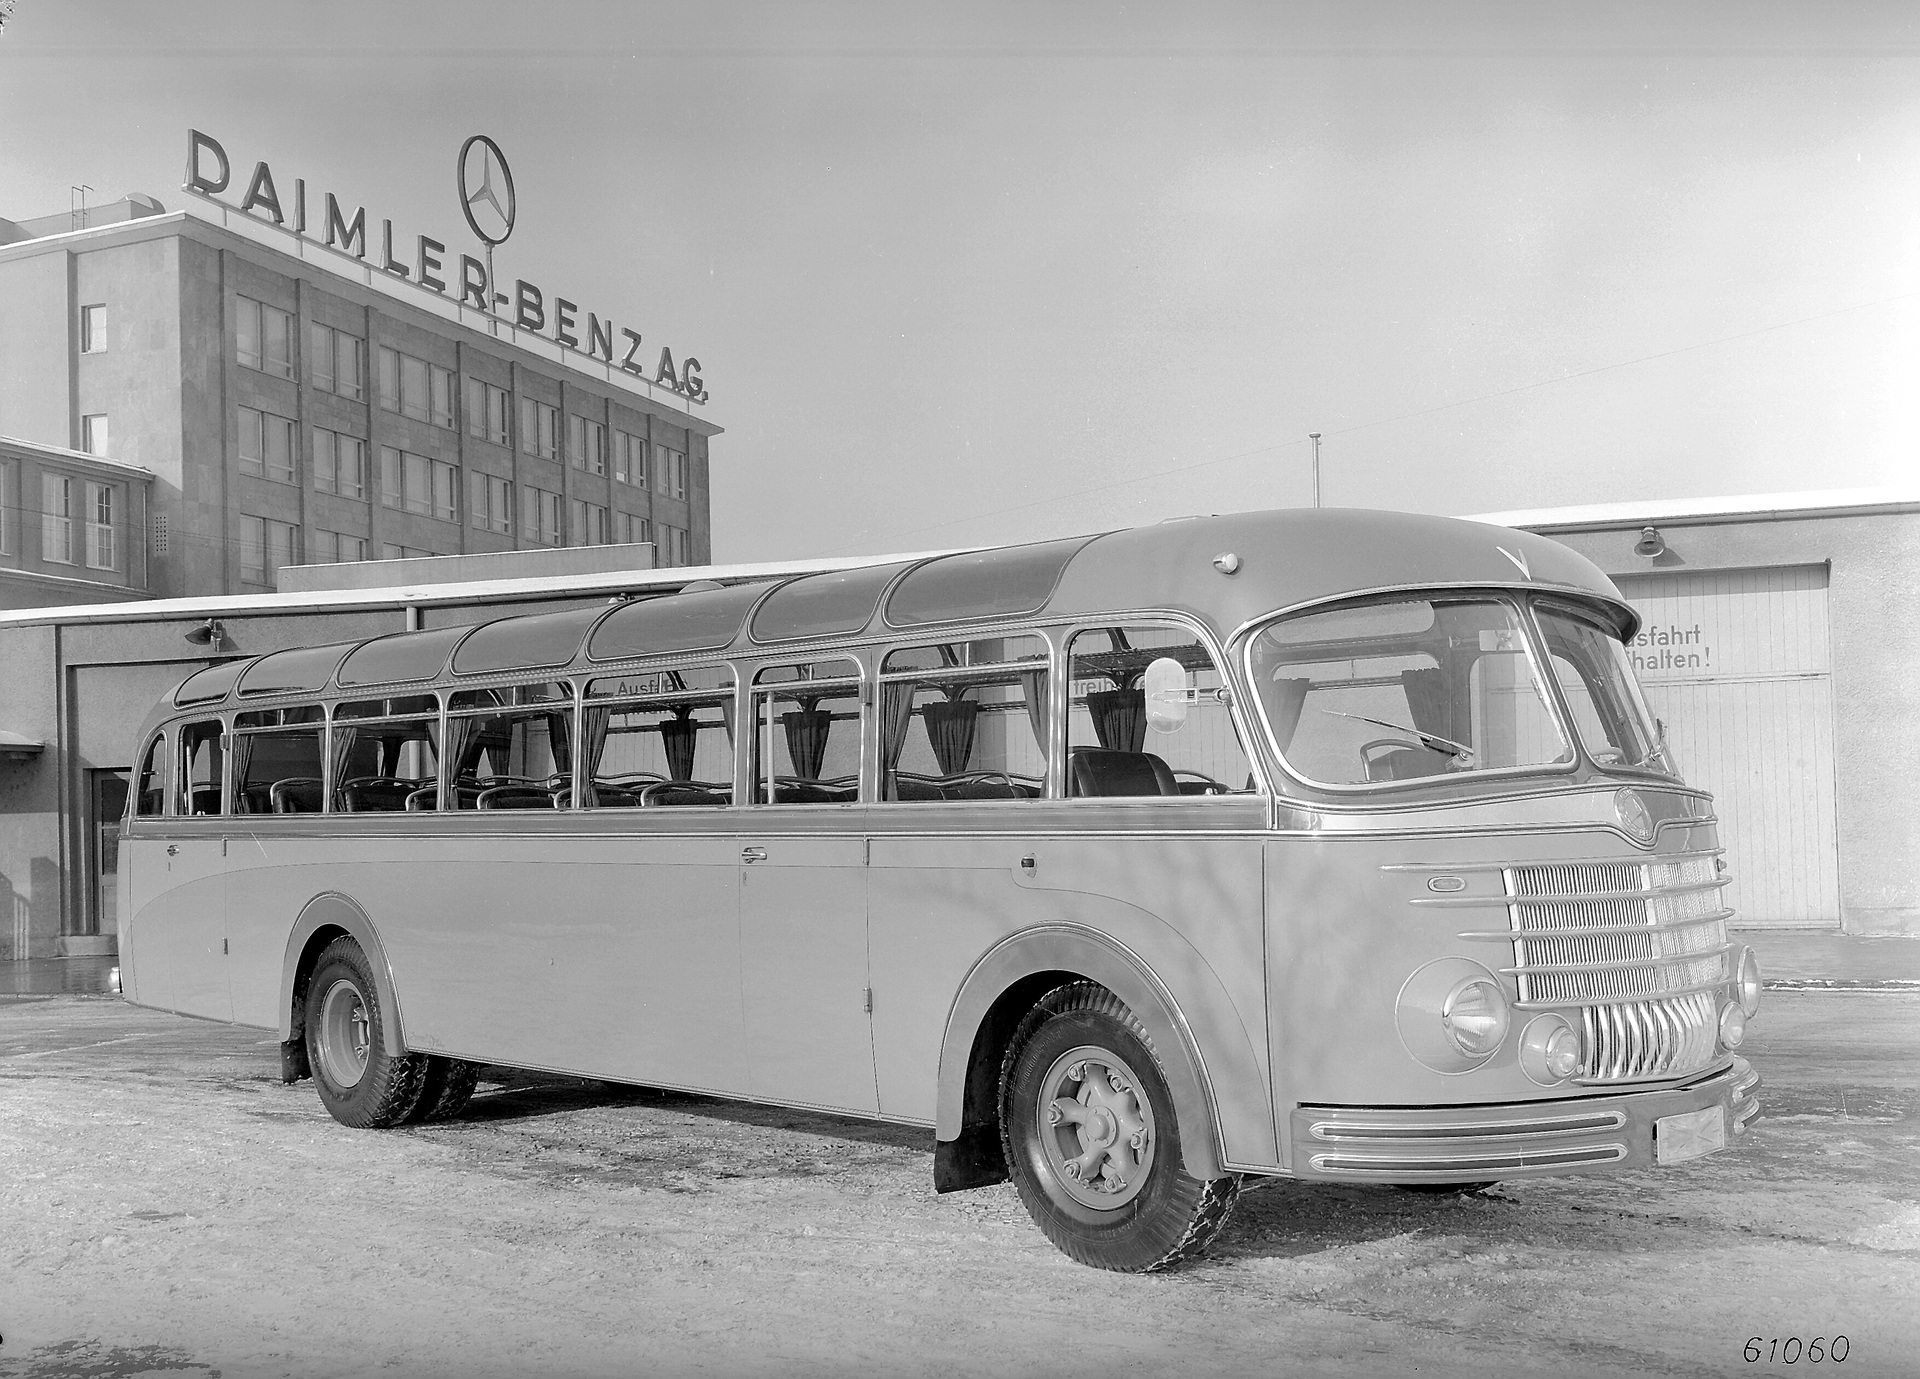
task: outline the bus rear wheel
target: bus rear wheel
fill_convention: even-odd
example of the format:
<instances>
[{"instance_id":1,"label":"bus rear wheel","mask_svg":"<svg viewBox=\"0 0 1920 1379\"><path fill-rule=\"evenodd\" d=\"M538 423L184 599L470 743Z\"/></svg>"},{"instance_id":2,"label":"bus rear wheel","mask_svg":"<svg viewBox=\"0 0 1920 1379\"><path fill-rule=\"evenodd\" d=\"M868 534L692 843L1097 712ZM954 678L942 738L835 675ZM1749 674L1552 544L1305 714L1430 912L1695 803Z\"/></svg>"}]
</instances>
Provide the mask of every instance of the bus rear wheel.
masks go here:
<instances>
[{"instance_id":1,"label":"bus rear wheel","mask_svg":"<svg viewBox=\"0 0 1920 1379\"><path fill-rule=\"evenodd\" d=\"M1240 1188L1237 1177L1200 1180L1184 1172L1179 1130L1170 1093L1145 1030L1127 1006L1104 987L1084 982L1056 988L1023 1019L1002 1062L1000 1089L1001 1131L1007 1165L1024 1204L1044 1233L1066 1254L1084 1264L1118 1271L1145 1272L1165 1268L1200 1253L1224 1227Z\"/></svg>"},{"instance_id":2,"label":"bus rear wheel","mask_svg":"<svg viewBox=\"0 0 1920 1379\"><path fill-rule=\"evenodd\" d=\"M386 1128L404 1122L420 1102L429 1059L422 1055L389 1055L384 1048L384 1015L366 956L355 940L342 936L323 950L308 984L305 1005L305 1039L311 1072L322 1102L335 1119L353 1128Z\"/></svg>"}]
</instances>

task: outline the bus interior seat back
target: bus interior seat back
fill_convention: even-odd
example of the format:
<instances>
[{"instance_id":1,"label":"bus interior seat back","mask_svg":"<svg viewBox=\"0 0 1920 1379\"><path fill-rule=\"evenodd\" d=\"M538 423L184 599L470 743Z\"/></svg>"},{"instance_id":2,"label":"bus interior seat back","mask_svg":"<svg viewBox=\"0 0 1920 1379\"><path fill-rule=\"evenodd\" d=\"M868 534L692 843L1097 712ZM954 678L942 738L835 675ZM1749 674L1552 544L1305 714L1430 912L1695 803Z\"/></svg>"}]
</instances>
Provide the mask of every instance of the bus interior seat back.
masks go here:
<instances>
[{"instance_id":1,"label":"bus interior seat back","mask_svg":"<svg viewBox=\"0 0 1920 1379\"><path fill-rule=\"evenodd\" d=\"M364 778L343 783L340 792L345 808L352 812L400 812L404 810L407 797L421 787L419 782L392 778Z\"/></svg>"},{"instance_id":2,"label":"bus interior seat back","mask_svg":"<svg viewBox=\"0 0 1920 1379\"><path fill-rule=\"evenodd\" d=\"M483 810L554 808L558 802L555 793L543 786L509 784L489 787L480 791L476 800L476 807Z\"/></svg>"},{"instance_id":3,"label":"bus interior seat back","mask_svg":"<svg viewBox=\"0 0 1920 1379\"><path fill-rule=\"evenodd\" d=\"M274 782L269 789L269 811L278 814L321 812L324 798L322 781L316 778L302 778L290 777Z\"/></svg>"},{"instance_id":4,"label":"bus interior seat back","mask_svg":"<svg viewBox=\"0 0 1920 1379\"><path fill-rule=\"evenodd\" d=\"M1125 797L1181 794L1178 784L1164 760L1154 754L1101 748L1077 747L1070 752L1070 773L1074 795L1078 797Z\"/></svg>"},{"instance_id":5,"label":"bus interior seat back","mask_svg":"<svg viewBox=\"0 0 1920 1379\"><path fill-rule=\"evenodd\" d=\"M663 781L646 786L640 793L640 802L643 807L693 805L724 805L730 802L730 791L696 782Z\"/></svg>"}]
</instances>

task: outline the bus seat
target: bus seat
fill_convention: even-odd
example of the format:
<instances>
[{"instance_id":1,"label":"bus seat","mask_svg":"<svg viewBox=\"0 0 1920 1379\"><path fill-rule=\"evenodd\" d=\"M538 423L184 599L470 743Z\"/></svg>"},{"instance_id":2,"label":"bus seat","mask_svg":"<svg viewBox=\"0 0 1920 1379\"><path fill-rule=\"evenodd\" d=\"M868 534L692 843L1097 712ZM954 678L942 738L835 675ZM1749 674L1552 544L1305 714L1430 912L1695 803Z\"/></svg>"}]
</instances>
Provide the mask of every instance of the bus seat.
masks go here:
<instances>
[{"instance_id":1,"label":"bus seat","mask_svg":"<svg viewBox=\"0 0 1920 1379\"><path fill-rule=\"evenodd\" d=\"M289 777L272 783L269 791L270 812L278 814L321 812L323 801L323 783L319 779Z\"/></svg>"},{"instance_id":2,"label":"bus seat","mask_svg":"<svg viewBox=\"0 0 1920 1379\"><path fill-rule=\"evenodd\" d=\"M896 774L894 799L904 802L933 802L948 798L941 786L928 778L901 773Z\"/></svg>"},{"instance_id":3,"label":"bus seat","mask_svg":"<svg viewBox=\"0 0 1920 1379\"><path fill-rule=\"evenodd\" d=\"M662 781L644 787L640 794L640 802L643 807L693 805L723 805L729 803L729 792L722 788L715 788L698 782L676 781Z\"/></svg>"},{"instance_id":4,"label":"bus seat","mask_svg":"<svg viewBox=\"0 0 1920 1379\"><path fill-rule=\"evenodd\" d=\"M408 811L437 811L437 786L429 785L411 791L405 798L404 808Z\"/></svg>"},{"instance_id":5,"label":"bus seat","mask_svg":"<svg viewBox=\"0 0 1920 1379\"><path fill-rule=\"evenodd\" d=\"M1070 753L1070 776L1073 794L1078 797L1115 797L1177 795L1181 793L1171 771L1163 760L1155 754L1076 746Z\"/></svg>"},{"instance_id":6,"label":"bus seat","mask_svg":"<svg viewBox=\"0 0 1920 1379\"><path fill-rule=\"evenodd\" d=\"M404 810L407 796L420 787L418 781L379 777L366 777L344 782L339 791L345 808L353 812L398 812Z\"/></svg>"},{"instance_id":7,"label":"bus seat","mask_svg":"<svg viewBox=\"0 0 1920 1379\"><path fill-rule=\"evenodd\" d=\"M206 786L196 785L191 788L189 799L190 813L194 815L218 815L221 811L221 791L219 786Z\"/></svg>"},{"instance_id":8,"label":"bus seat","mask_svg":"<svg viewBox=\"0 0 1920 1379\"><path fill-rule=\"evenodd\" d=\"M588 788L589 804L594 807L607 808L632 808L641 806L641 792L638 788L595 781Z\"/></svg>"},{"instance_id":9,"label":"bus seat","mask_svg":"<svg viewBox=\"0 0 1920 1379\"><path fill-rule=\"evenodd\" d=\"M557 802L554 793L542 786L509 784L490 787L480 791L475 806L481 810L554 808Z\"/></svg>"}]
</instances>

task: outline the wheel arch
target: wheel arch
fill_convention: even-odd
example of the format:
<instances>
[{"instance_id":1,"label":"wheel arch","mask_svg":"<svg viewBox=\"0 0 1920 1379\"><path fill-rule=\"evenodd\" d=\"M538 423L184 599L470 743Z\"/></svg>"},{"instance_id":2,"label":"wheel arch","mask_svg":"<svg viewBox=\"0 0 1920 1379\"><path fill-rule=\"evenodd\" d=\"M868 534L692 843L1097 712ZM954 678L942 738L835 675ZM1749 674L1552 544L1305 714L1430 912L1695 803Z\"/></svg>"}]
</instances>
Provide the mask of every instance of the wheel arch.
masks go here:
<instances>
[{"instance_id":1,"label":"wheel arch","mask_svg":"<svg viewBox=\"0 0 1920 1379\"><path fill-rule=\"evenodd\" d=\"M293 926L283 960L279 1036L283 1043L301 1038L304 1031L306 985L323 950L338 937L352 937L366 955L381 1003L384 1052L396 1058L408 1052L404 1037L402 1015L388 959L371 920L357 903L342 893L330 892L313 897L302 909Z\"/></svg>"},{"instance_id":2,"label":"wheel arch","mask_svg":"<svg viewBox=\"0 0 1920 1379\"><path fill-rule=\"evenodd\" d=\"M935 1187L943 1192L1003 1181L1007 1177L998 1128L999 1071L1004 1052L1023 1016L1048 991L1075 980L1093 981L1111 991L1130 1008L1147 1032L1175 1105L1186 1172L1205 1181L1223 1173L1217 1109L1205 1066L1183 1014L1168 988L1135 953L1107 935L1075 925L1050 925L1009 936L980 958L961 985L945 1027L937 1070Z\"/></svg>"}]
</instances>

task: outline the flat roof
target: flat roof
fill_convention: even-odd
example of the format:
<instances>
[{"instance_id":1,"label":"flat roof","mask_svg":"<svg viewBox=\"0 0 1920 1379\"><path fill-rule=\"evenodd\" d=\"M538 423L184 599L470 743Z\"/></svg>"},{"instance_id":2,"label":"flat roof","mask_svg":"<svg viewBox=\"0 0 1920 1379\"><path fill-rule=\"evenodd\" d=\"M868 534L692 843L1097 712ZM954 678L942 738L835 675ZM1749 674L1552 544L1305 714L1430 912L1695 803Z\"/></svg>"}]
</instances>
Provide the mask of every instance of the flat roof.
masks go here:
<instances>
[{"instance_id":1,"label":"flat roof","mask_svg":"<svg viewBox=\"0 0 1920 1379\"><path fill-rule=\"evenodd\" d=\"M1474 514L1465 519L1528 530L1599 528L1691 521L1706 523L1920 511L1920 485L1887 486L1761 494L1637 500L1618 503Z\"/></svg>"},{"instance_id":2,"label":"flat roof","mask_svg":"<svg viewBox=\"0 0 1920 1379\"><path fill-rule=\"evenodd\" d=\"M931 551L918 554L613 571L449 582L412 582L381 588L357 588L291 593L209 596L76 605L0 612L0 628L57 623L138 622L399 608L410 605L455 606L478 603L603 596L632 591L673 591L693 582L742 583L921 559L951 551Z\"/></svg>"},{"instance_id":3,"label":"flat roof","mask_svg":"<svg viewBox=\"0 0 1920 1379\"><path fill-rule=\"evenodd\" d=\"M7 435L0 435L0 447L9 446L54 457L63 461L106 468L150 479L154 476L152 470L139 465L69 448Z\"/></svg>"}]
</instances>

